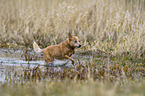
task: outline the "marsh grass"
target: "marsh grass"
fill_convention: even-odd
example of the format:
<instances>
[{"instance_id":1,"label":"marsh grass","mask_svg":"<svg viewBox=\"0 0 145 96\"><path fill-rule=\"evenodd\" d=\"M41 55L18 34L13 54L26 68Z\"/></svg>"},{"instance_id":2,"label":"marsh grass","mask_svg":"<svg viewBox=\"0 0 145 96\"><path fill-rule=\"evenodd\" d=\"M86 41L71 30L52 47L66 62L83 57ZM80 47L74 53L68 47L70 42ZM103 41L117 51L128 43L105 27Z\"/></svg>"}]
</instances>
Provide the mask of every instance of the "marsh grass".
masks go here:
<instances>
[{"instance_id":1,"label":"marsh grass","mask_svg":"<svg viewBox=\"0 0 145 96\"><path fill-rule=\"evenodd\" d=\"M144 84L145 69L143 64L141 63L133 63L128 60L124 61L116 58L112 59L110 59L112 63L113 64L108 65L108 59L101 60L92 59L94 60L92 62L84 63L81 62L74 66L76 67L67 68L61 67L43 67L37 66L33 68L31 67L24 67L23 70L18 68L19 67L14 67L8 68L8 70L3 74L7 74L6 77L6 81L2 82L0 82L0 95L3 96L10 96L8 95L15 96L27 96L25 95L38 96L47 95L51 96L55 95L56 96L83 96L81 95L87 96L91 95L92 96L97 96L95 95L104 96L133 96L140 95L138 96L143 96L145 95L144 90L145 86L144 88L145 82Z\"/></svg>"},{"instance_id":2,"label":"marsh grass","mask_svg":"<svg viewBox=\"0 0 145 96\"><path fill-rule=\"evenodd\" d=\"M0 3L0 46L3 47L21 47L19 46L31 47L34 40L43 48L49 45L53 44L57 44L63 41L67 37L67 33L70 31L75 35L77 33L82 42L83 46L80 50L94 50L99 49L103 51L108 52L112 54L116 54L129 53L132 57L137 58L144 59L144 52L145 36L144 11L144 0L100 0L72 0L40 0L42 1L36 0L24 0L26 1L18 0L1 0Z\"/></svg>"}]
</instances>

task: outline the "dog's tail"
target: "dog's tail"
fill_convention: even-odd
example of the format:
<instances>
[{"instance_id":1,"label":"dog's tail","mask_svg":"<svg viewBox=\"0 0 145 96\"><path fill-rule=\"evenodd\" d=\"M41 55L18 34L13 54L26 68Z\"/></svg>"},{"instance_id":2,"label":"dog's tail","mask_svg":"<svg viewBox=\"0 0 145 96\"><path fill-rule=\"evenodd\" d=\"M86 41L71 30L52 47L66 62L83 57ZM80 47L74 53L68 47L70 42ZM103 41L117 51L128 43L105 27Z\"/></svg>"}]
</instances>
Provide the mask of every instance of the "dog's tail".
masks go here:
<instances>
[{"instance_id":1,"label":"dog's tail","mask_svg":"<svg viewBox=\"0 0 145 96\"><path fill-rule=\"evenodd\" d=\"M34 50L39 53L40 52L42 52L42 48L41 50L40 48L34 40L33 46Z\"/></svg>"}]
</instances>

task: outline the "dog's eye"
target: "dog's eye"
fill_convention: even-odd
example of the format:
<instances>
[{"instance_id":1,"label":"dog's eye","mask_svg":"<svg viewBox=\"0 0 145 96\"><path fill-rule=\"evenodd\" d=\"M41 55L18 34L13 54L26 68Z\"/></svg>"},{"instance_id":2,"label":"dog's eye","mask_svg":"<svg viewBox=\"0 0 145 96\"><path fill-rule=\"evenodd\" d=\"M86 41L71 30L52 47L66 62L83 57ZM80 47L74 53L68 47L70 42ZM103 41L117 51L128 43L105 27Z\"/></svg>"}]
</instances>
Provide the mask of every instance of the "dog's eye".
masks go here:
<instances>
[{"instance_id":1,"label":"dog's eye","mask_svg":"<svg viewBox=\"0 0 145 96\"><path fill-rule=\"evenodd\" d=\"M77 43L77 41L73 41L76 43Z\"/></svg>"}]
</instances>

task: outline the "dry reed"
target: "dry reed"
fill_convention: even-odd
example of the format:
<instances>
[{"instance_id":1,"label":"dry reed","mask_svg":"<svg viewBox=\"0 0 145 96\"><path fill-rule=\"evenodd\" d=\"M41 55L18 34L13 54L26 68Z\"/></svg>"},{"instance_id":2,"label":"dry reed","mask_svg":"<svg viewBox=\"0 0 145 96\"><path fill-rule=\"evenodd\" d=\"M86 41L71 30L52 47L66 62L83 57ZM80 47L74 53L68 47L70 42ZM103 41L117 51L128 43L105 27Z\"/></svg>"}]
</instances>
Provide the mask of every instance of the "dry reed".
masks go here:
<instances>
[{"instance_id":1,"label":"dry reed","mask_svg":"<svg viewBox=\"0 0 145 96\"><path fill-rule=\"evenodd\" d=\"M41 47L45 47L49 45L59 43L64 40L67 36L68 31L72 31L73 34L78 34L78 35L82 42L83 46L81 50L85 51L88 50L94 50L99 49L103 51L108 52L112 54L116 54L129 53L132 57L144 59L145 37L145 28L144 17L145 13L144 8L144 0L85 0L40 0L1 0L0 3L0 46L3 47L7 46L12 47L22 46L31 47L34 40L38 42Z\"/></svg>"}]
</instances>

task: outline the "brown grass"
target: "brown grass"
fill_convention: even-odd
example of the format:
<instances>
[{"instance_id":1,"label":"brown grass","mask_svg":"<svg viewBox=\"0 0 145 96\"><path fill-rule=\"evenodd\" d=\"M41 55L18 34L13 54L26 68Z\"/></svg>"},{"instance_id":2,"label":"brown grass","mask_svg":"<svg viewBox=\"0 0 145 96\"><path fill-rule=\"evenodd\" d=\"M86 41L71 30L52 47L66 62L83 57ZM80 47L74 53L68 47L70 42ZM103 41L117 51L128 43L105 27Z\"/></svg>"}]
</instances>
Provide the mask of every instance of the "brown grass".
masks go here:
<instances>
[{"instance_id":1,"label":"brown grass","mask_svg":"<svg viewBox=\"0 0 145 96\"><path fill-rule=\"evenodd\" d=\"M97 0L56 0L1 0L0 3L0 46L3 47L7 46L10 47L18 47L22 46L31 47L34 40L38 42L41 47L45 47L49 45L59 43L64 40L67 36L68 31L72 31L73 34L78 34L78 35L82 42L83 46L81 50L85 51L86 50L94 50L99 49L103 51L108 52L112 54L117 54L128 53L135 58L139 58L144 59L144 53L145 36L144 9L144 0Z\"/></svg>"}]
</instances>

